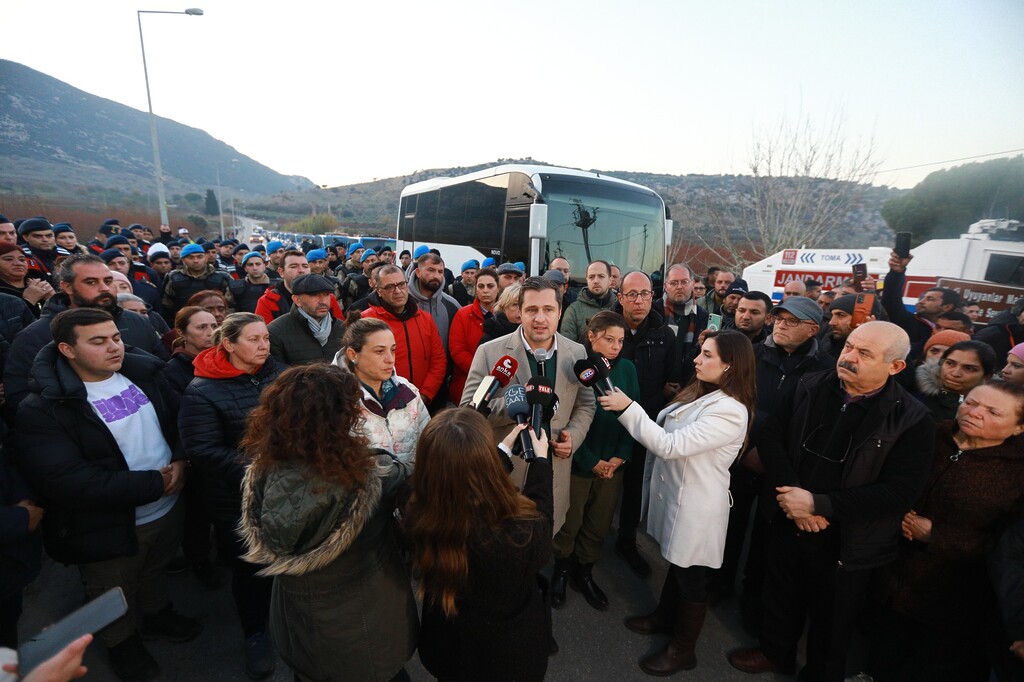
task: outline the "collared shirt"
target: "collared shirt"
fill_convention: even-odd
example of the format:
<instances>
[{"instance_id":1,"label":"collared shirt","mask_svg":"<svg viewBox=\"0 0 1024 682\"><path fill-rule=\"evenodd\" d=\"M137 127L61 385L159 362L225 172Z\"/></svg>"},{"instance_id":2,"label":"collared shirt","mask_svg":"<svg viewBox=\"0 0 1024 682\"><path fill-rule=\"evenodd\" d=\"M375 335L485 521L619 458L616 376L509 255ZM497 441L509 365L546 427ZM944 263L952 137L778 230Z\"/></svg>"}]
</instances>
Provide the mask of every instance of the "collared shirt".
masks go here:
<instances>
[{"instance_id":1,"label":"collared shirt","mask_svg":"<svg viewBox=\"0 0 1024 682\"><path fill-rule=\"evenodd\" d=\"M526 338L521 323L519 330L524 347L530 356L534 356L534 349L531 347ZM548 357L549 357L557 352L557 334L552 337L552 347L547 353Z\"/></svg>"}]
</instances>

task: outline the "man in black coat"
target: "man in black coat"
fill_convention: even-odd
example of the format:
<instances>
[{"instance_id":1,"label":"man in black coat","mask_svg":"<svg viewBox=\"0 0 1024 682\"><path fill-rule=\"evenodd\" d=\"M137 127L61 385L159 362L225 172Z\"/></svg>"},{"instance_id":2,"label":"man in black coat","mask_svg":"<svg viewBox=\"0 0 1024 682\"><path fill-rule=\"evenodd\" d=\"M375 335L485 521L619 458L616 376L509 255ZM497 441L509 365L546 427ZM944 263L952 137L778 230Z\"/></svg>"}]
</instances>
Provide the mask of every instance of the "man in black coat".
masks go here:
<instances>
[{"instance_id":1,"label":"man in black coat","mask_svg":"<svg viewBox=\"0 0 1024 682\"><path fill-rule=\"evenodd\" d=\"M113 317L104 309L78 308L62 312L51 321L52 341L37 356L32 372L38 390L25 400L18 414L15 442L19 465L47 511L42 526L47 553L58 562L77 565L89 600L117 586L124 590L129 613L96 635L109 651L112 666L121 679L151 679L160 669L142 644L141 636L184 642L198 635L202 625L173 611L169 601L165 569L181 541L182 507L177 500L188 467L178 443L173 401L162 377L163 362L147 354L126 351Z\"/></svg>"},{"instance_id":2,"label":"man in black coat","mask_svg":"<svg viewBox=\"0 0 1024 682\"><path fill-rule=\"evenodd\" d=\"M113 285L113 277L108 267L97 257L89 254L73 256L62 262L59 271L61 294L54 295L43 308L42 317L21 331L12 343L4 371L5 409L13 413L28 394L31 368L39 350L52 340L50 324L54 316L65 309L88 308L103 309L112 315L126 345L142 350L164 360L169 354L146 317L124 311L117 305Z\"/></svg>"},{"instance_id":3,"label":"man in black coat","mask_svg":"<svg viewBox=\"0 0 1024 682\"><path fill-rule=\"evenodd\" d=\"M889 271L884 278L884 287L881 298L883 307L888 319L906 331L911 341L912 347L911 357L916 356L936 328L936 319L943 313L956 310L960 304L960 295L952 289L934 287L927 290L919 297L914 315L907 310L903 303L903 296L906 268L913 257L900 258L894 250L889 260Z\"/></svg>"},{"instance_id":4,"label":"man in black coat","mask_svg":"<svg viewBox=\"0 0 1024 682\"><path fill-rule=\"evenodd\" d=\"M896 558L902 519L924 488L934 451L935 427L925 407L892 379L903 369L910 346L909 335L892 323L875 321L859 326L849 337L836 369L803 376L790 400L778 408L760 432L758 448L766 470L766 484L760 507L770 521L763 603L764 612L759 647L740 649L729 654L729 663L747 673L777 672L790 675L795 671L796 649L808 619L807 665L800 678L825 682L844 680L846 655L871 570Z\"/></svg>"},{"instance_id":5,"label":"man in black coat","mask_svg":"<svg viewBox=\"0 0 1024 682\"><path fill-rule=\"evenodd\" d=\"M276 319L267 326L270 336L270 352L278 360L286 365L293 366L321 362L330 363L340 348L344 330L343 321L334 317L331 310L331 304L334 287L323 275L307 274L296 278L292 285L292 306L288 313Z\"/></svg>"},{"instance_id":6,"label":"man in black coat","mask_svg":"<svg viewBox=\"0 0 1024 682\"><path fill-rule=\"evenodd\" d=\"M677 389L675 335L660 313L652 310L653 288L651 280L645 273L637 271L628 274L622 279L616 312L622 312L628 326L620 356L630 360L636 365L640 391L640 403L648 415L654 419ZM642 445L636 444L631 463L627 465L623 477L623 490L616 550L637 574L643 577L650 575L651 569L636 547L636 534L641 515L645 450Z\"/></svg>"}]
</instances>

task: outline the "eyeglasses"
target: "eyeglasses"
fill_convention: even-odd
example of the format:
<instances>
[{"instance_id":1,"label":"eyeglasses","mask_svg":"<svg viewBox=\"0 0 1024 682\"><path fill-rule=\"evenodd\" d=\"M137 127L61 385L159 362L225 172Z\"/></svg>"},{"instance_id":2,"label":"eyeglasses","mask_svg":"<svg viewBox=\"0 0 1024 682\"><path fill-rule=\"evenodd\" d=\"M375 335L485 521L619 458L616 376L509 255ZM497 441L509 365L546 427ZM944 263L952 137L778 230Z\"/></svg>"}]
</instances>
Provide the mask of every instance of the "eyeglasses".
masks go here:
<instances>
[{"instance_id":1,"label":"eyeglasses","mask_svg":"<svg viewBox=\"0 0 1024 682\"><path fill-rule=\"evenodd\" d=\"M806 323L814 324L813 322L789 317L776 317L775 322L780 326L792 328L797 327L801 324Z\"/></svg>"},{"instance_id":2,"label":"eyeglasses","mask_svg":"<svg viewBox=\"0 0 1024 682\"><path fill-rule=\"evenodd\" d=\"M632 302L635 302L639 298L644 301L648 301L652 299L653 295L653 291L649 290L645 290L641 291L632 291L621 295Z\"/></svg>"},{"instance_id":3,"label":"eyeglasses","mask_svg":"<svg viewBox=\"0 0 1024 682\"><path fill-rule=\"evenodd\" d=\"M687 286L693 281L689 279L683 279L681 280L671 280L667 282L667 286L676 287Z\"/></svg>"},{"instance_id":4,"label":"eyeglasses","mask_svg":"<svg viewBox=\"0 0 1024 682\"><path fill-rule=\"evenodd\" d=\"M834 424L821 424L811 431L806 438L802 446L805 451L829 462L840 464L844 462L849 455L852 444L852 435L847 437L841 455L837 460L834 448L828 448Z\"/></svg>"},{"instance_id":5,"label":"eyeglasses","mask_svg":"<svg viewBox=\"0 0 1024 682\"><path fill-rule=\"evenodd\" d=\"M408 288L408 283L403 281L388 285L380 287L380 290L385 293L391 293L395 291L406 289Z\"/></svg>"}]
</instances>

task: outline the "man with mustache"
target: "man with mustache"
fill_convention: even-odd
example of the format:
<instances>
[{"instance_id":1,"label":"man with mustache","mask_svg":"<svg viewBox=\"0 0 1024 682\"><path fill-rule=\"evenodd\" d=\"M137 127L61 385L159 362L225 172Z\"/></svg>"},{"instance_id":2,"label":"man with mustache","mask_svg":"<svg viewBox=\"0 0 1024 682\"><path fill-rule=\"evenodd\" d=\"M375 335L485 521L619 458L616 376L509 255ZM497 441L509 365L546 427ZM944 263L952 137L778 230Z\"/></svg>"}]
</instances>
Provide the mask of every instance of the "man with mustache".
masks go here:
<instances>
[{"instance_id":1,"label":"man with mustache","mask_svg":"<svg viewBox=\"0 0 1024 682\"><path fill-rule=\"evenodd\" d=\"M766 471L766 484L759 505L769 522L760 646L732 651L727 658L734 667L748 673L776 672L789 675L795 672L797 646L809 616L807 662L800 678L828 682L844 680L847 650L872 569L896 558L902 519L925 487L934 451L935 426L926 409L893 379L905 366L910 347L909 334L890 322L872 321L856 327L848 337L835 369L806 375L761 430L757 446Z\"/></svg>"},{"instance_id":2,"label":"man with mustache","mask_svg":"<svg viewBox=\"0 0 1024 682\"><path fill-rule=\"evenodd\" d=\"M123 311L117 304L113 284L113 275L103 260L91 254L73 256L63 261L58 269L60 292L51 297L43 309L41 318L21 331L12 343L4 373L5 409L14 411L29 392L29 379L33 361L41 348L51 341L50 323L56 315L66 309L83 308L99 308L111 314L125 344L147 352L164 360L168 358L167 352L156 333L146 318Z\"/></svg>"}]
</instances>

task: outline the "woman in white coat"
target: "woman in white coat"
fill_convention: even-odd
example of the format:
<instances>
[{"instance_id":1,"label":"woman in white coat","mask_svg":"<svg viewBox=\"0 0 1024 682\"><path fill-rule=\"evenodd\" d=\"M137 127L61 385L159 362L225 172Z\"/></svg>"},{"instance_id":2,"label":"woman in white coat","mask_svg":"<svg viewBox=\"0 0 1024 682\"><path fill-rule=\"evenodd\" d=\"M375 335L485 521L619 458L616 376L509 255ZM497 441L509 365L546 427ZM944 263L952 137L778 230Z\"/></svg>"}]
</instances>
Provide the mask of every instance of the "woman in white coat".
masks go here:
<instances>
[{"instance_id":1,"label":"woman in white coat","mask_svg":"<svg viewBox=\"0 0 1024 682\"><path fill-rule=\"evenodd\" d=\"M653 422L639 405L618 391L597 399L604 409L621 412L617 419L648 452L648 466L652 468L648 512L648 532L659 542L663 556L671 563L657 608L651 614L626 619L626 627L642 634L668 633L672 637L666 648L643 659L639 666L649 675L666 676L696 667L695 647L706 615L707 583L711 570L721 566L731 503L729 495L730 469L745 440L756 400L755 363L752 347L746 336L736 331L708 332L695 361L695 377Z\"/></svg>"}]
</instances>

